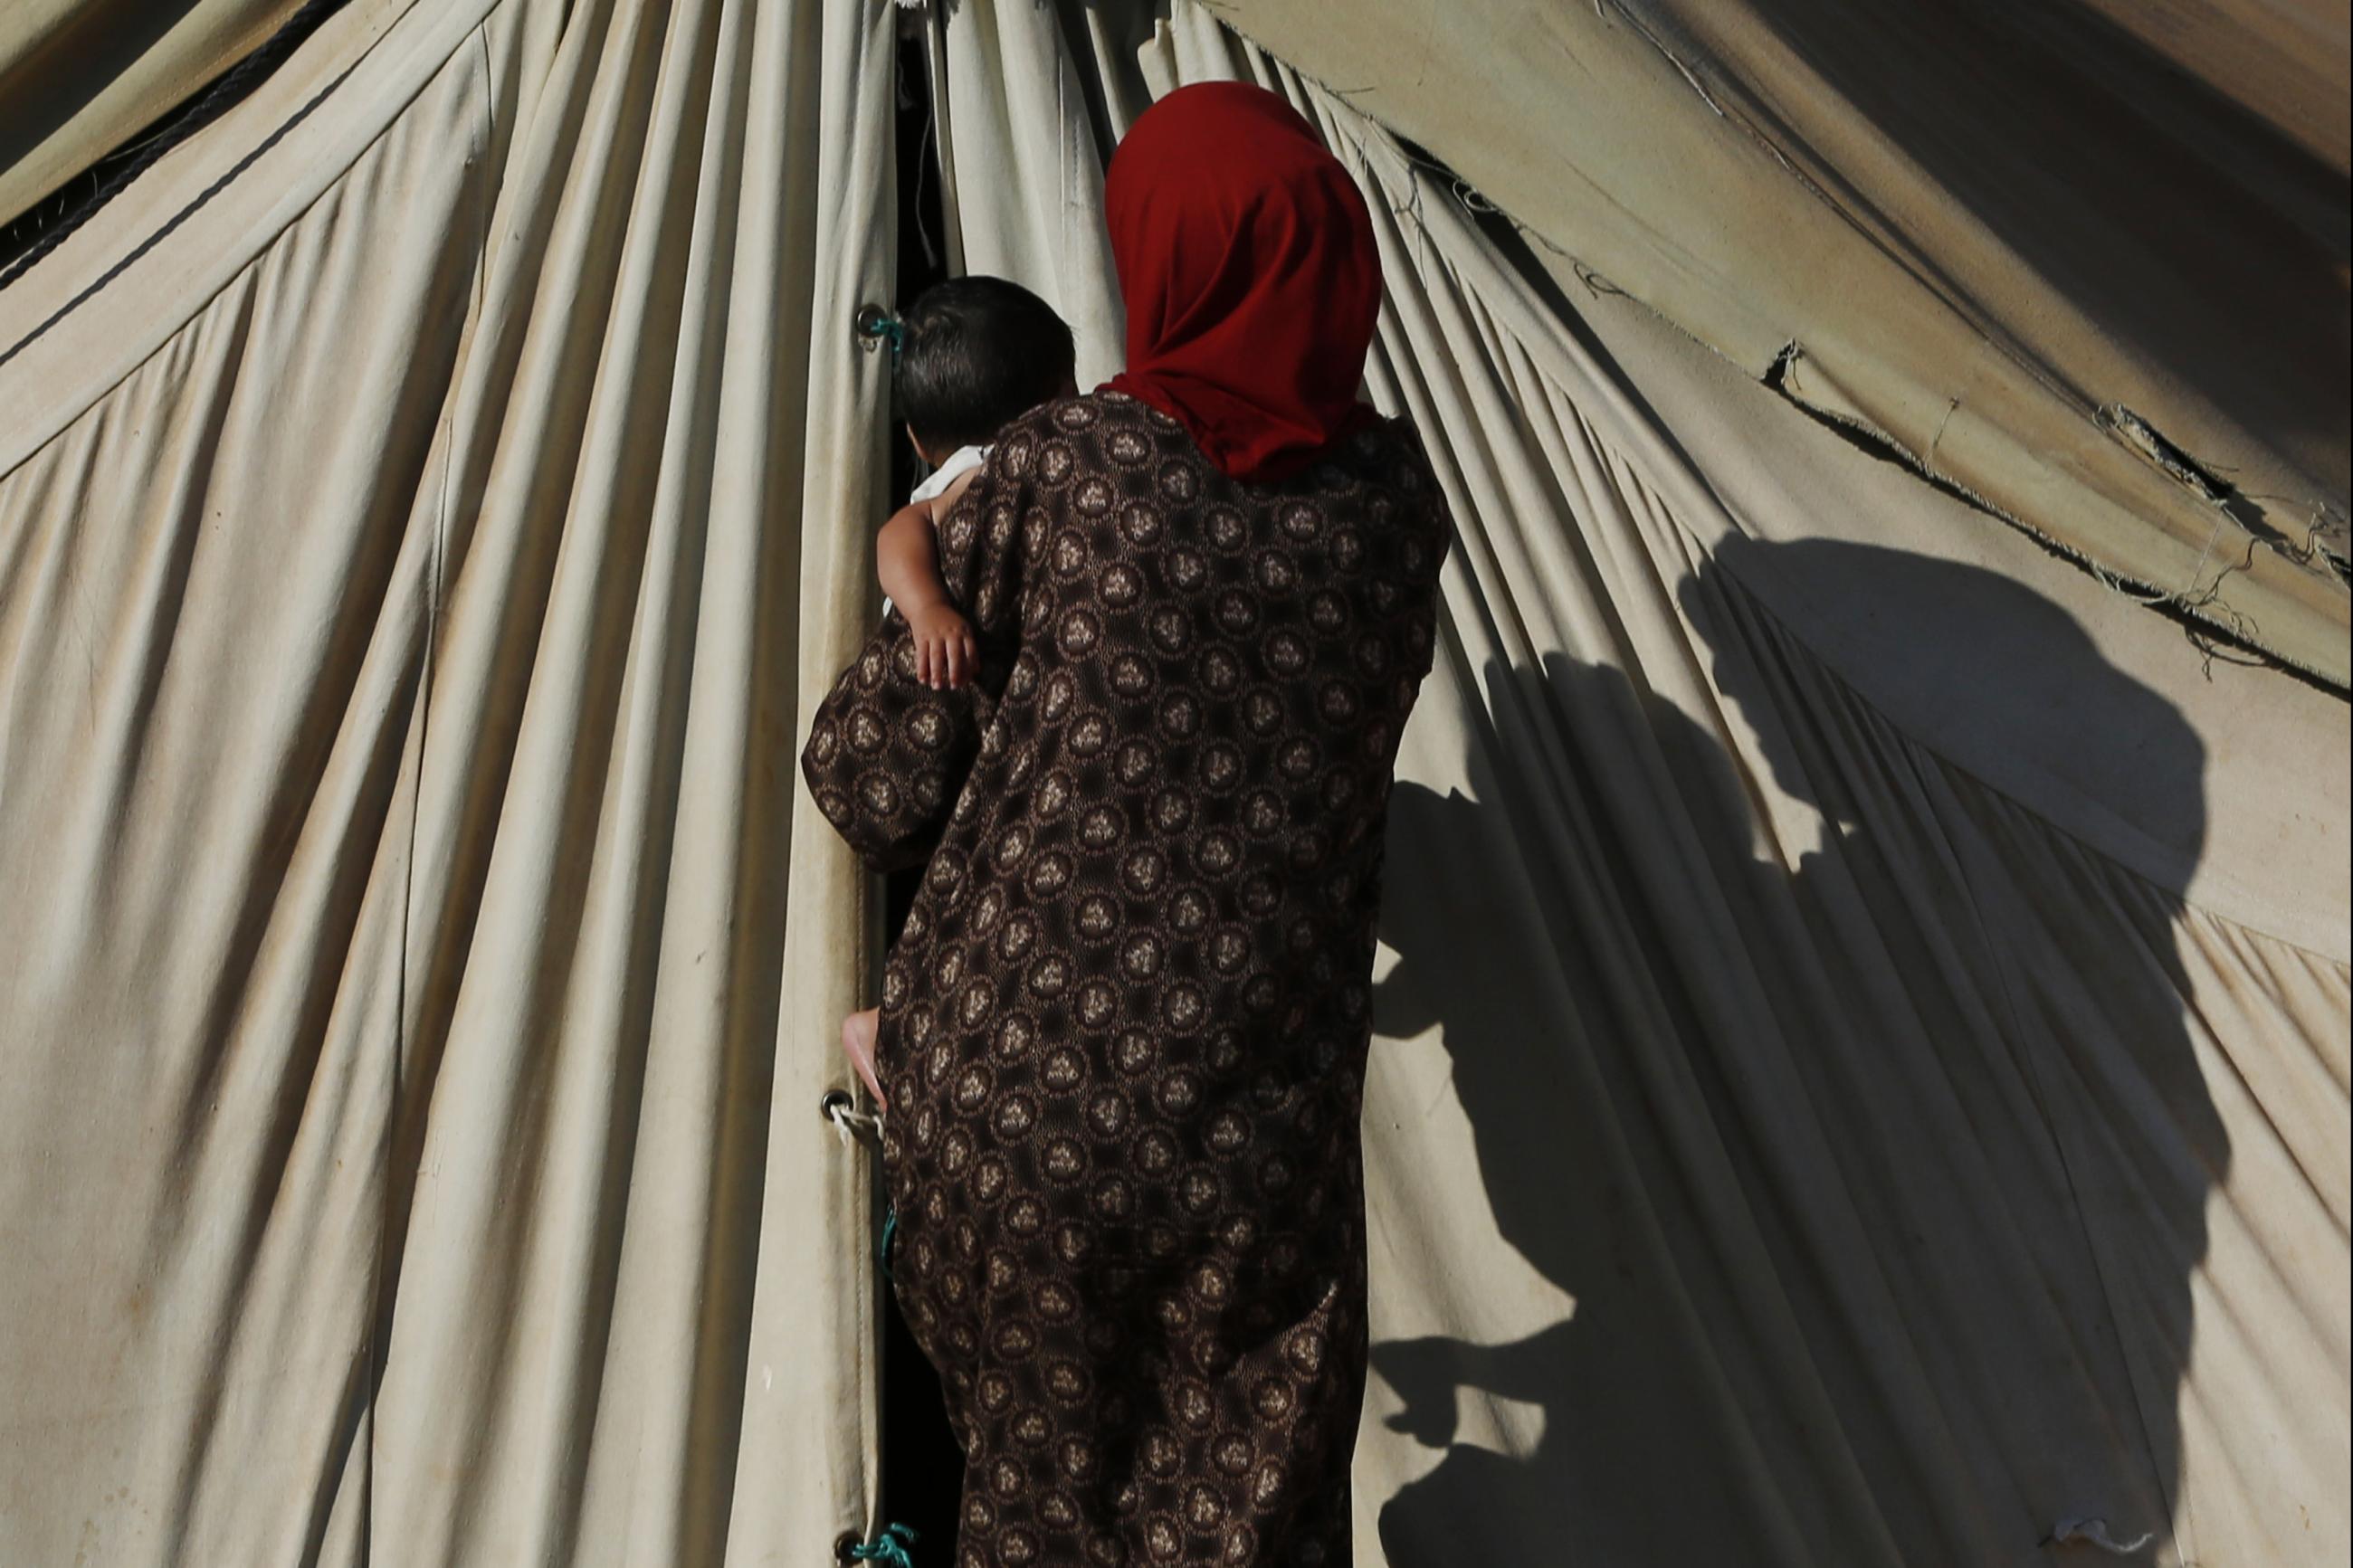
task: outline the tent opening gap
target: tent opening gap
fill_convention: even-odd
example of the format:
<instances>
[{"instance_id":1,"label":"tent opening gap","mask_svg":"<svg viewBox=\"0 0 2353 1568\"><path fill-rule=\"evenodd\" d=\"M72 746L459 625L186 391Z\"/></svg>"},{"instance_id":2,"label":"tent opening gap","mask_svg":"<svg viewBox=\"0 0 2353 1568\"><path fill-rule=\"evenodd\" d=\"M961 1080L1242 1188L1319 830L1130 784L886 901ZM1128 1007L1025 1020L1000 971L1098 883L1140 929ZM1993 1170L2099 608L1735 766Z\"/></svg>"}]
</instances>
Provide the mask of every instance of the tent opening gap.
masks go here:
<instances>
[{"instance_id":1,"label":"tent opening gap","mask_svg":"<svg viewBox=\"0 0 2353 1568\"><path fill-rule=\"evenodd\" d=\"M963 1479L963 1458L948 1425L942 1387L886 1284L883 1319L881 1479L884 1516L916 1531L918 1561L927 1564L953 1562ZM895 310L945 276L941 174L933 140L932 91L921 33L899 44L900 90L896 97L897 290ZM885 889L885 939L896 942L920 881L919 869L887 878ZM902 498L918 481L917 459L897 423L894 414L891 445L892 495Z\"/></svg>"}]
</instances>

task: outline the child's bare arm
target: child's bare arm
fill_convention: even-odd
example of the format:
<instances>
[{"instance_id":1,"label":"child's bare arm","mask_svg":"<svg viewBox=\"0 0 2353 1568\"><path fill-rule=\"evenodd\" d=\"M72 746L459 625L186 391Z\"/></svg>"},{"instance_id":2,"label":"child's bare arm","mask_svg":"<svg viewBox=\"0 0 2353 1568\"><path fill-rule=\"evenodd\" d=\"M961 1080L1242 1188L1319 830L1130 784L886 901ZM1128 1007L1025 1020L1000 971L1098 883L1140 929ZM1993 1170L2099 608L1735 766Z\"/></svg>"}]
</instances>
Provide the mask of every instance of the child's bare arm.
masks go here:
<instances>
[{"instance_id":1,"label":"child's bare arm","mask_svg":"<svg viewBox=\"0 0 2353 1568\"><path fill-rule=\"evenodd\" d=\"M882 587L913 633L918 679L935 688L961 686L977 668L977 644L968 623L952 604L939 571L934 514L944 515L947 496L935 502L917 502L902 509L883 525L877 541L878 574Z\"/></svg>"},{"instance_id":2,"label":"child's bare arm","mask_svg":"<svg viewBox=\"0 0 2353 1568\"><path fill-rule=\"evenodd\" d=\"M939 570L936 538L928 502L917 501L902 508L883 525L877 538L877 569L881 589L903 616L912 620L916 611L948 602L948 595Z\"/></svg>"}]
</instances>

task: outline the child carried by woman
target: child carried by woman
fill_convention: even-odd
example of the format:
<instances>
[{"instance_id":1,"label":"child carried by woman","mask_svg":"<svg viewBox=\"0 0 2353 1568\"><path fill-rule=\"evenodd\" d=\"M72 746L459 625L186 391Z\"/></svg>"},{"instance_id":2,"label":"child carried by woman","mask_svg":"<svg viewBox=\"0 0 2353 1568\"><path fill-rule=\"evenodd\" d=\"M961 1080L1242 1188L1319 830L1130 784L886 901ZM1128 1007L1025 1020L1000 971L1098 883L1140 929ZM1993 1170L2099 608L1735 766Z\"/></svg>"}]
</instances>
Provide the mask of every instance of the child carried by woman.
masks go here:
<instances>
[{"instance_id":1,"label":"child carried by woman","mask_svg":"<svg viewBox=\"0 0 2353 1568\"><path fill-rule=\"evenodd\" d=\"M906 621L913 635L919 679L935 689L954 689L971 679L977 668L978 649L969 621L950 595L939 569L938 531L983 467L997 433L1031 407L1076 394L1074 342L1070 328L1042 300L1015 283L993 277L969 276L941 282L919 296L894 324L895 402L916 453L933 471L877 534L877 574L890 610ZM869 1008L844 1019L842 1047L879 1106L884 1100L872 1067L879 1012Z\"/></svg>"}]
</instances>

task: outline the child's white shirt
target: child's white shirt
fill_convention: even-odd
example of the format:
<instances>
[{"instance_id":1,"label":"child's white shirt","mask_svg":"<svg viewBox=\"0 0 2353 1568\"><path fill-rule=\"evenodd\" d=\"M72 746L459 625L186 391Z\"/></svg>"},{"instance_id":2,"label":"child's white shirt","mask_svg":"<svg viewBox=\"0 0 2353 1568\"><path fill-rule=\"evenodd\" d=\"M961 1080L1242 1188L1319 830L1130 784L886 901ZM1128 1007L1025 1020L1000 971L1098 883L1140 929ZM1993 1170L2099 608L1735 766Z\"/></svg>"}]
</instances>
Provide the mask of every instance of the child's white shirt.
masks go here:
<instances>
[{"instance_id":1,"label":"child's white shirt","mask_svg":"<svg viewBox=\"0 0 2353 1568\"><path fill-rule=\"evenodd\" d=\"M934 472L914 488L909 498L910 503L933 500L939 496L964 474L982 467L991 448L988 445L961 447L950 455Z\"/></svg>"},{"instance_id":2,"label":"child's white shirt","mask_svg":"<svg viewBox=\"0 0 2353 1568\"><path fill-rule=\"evenodd\" d=\"M991 447L987 445L961 447L949 456L937 469L913 489L909 497L909 504L930 500L941 495L962 476L983 467ZM882 603L885 614L891 613L892 606L887 595Z\"/></svg>"}]
</instances>

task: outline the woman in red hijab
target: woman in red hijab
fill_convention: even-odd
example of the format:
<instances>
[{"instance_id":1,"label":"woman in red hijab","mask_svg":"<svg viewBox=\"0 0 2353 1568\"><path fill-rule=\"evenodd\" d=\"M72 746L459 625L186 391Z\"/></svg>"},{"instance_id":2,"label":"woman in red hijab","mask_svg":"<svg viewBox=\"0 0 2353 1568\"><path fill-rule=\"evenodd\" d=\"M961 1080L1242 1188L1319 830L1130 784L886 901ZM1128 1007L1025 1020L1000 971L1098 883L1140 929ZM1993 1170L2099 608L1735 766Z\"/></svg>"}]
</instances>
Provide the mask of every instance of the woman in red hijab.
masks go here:
<instances>
[{"instance_id":1,"label":"woman in red hijab","mask_svg":"<svg viewBox=\"0 0 2353 1568\"><path fill-rule=\"evenodd\" d=\"M1240 480L1269 479L1295 470L1333 439L1364 426L1375 416L1356 398L1381 298L1380 259L1359 191L1301 117L1275 94L1243 83L1208 83L1177 90L1139 120L1113 161L1106 184L1106 216L1127 317L1127 371L1108 384L1176 418L1222 471Z\"/></svg>"},{"instance_id":2,"label":"woman in red hijab","mask_svg":"<svg viewBox=\"0 0 2353 1568\"><path fill-rule=\"evenodd\" d=\"M1386 812L1397 739L1432 657L1436 578L1451 533L1440 492L1412 431L1356 401L1380 299L1377 256L1361 196L1303 119L1271 93L1223 83L1180 89L1141 117L1110 168L1107 212L1129 319L1128 372L1092 395L1043 406L1008 427L942 531L943 573L981 638L980 678L946 692L917 681L904 626L887 621L817 713L803 766L820 810L877 867L930 861L904 932L885 964L878 1050L901 1305L941 1375L966 1465L958 1568L1347 1565L1351 1561L1348 1469L1364 1384L1366 1266L1358 1130Z\"/></svg>"}]
</instances>

